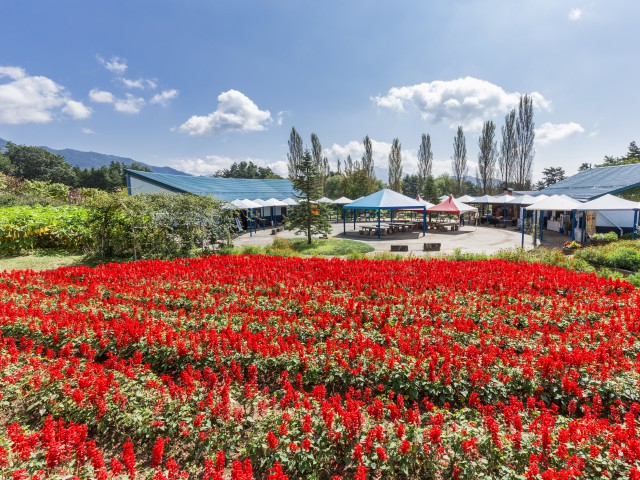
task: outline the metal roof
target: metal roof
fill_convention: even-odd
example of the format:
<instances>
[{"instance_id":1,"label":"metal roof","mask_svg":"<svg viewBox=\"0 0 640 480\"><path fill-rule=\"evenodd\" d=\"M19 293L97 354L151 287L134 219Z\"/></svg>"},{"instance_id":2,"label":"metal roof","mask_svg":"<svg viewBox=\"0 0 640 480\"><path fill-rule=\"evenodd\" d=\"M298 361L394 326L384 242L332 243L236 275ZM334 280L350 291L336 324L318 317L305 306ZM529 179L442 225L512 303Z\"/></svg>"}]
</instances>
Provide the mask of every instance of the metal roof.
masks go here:
<instances>
[{"instance_id":1,"label":"metal roof","mask_svg":"<svg viewBox=\"0 0 640 480\"><path fill-rule=\"evenodd\" d=\"M344 206L343 209L369 209L374 210L387 209L394 210L398 209L417 208L424 211L426 208L423 204L414 199L408 197L389 189L383 189L368 196L356 200Z\"/></svg>"},{"instance_id":2,"label":"metal roof","mask_svg":"<svg viewBox=\"0 0 640 480\"><path fill-rule=\"evenodd\" d=\"M628 189L640 186L640 164L632 164L609 167L598 167L578 172L577 174L540 191L540 193L548 195L564 194L577 200L586 201L594 199L607 194L616 194Z\"/></svg>"},{"instance_id":3,"label":"metal roof","mask_svg":"<svg viewBox=\"0 0 640 480\"><path fill-rule=\"evenodd\" d=\"M288 197L295 197L295 190L290 180L255 179L244 179L215 177L187 176L138 171L126 169L126 174L160 187L179 193L187 193L213 196L221 200L228 201L243 198L271 198L282 200Z\"/></svg>"}]
</instances>

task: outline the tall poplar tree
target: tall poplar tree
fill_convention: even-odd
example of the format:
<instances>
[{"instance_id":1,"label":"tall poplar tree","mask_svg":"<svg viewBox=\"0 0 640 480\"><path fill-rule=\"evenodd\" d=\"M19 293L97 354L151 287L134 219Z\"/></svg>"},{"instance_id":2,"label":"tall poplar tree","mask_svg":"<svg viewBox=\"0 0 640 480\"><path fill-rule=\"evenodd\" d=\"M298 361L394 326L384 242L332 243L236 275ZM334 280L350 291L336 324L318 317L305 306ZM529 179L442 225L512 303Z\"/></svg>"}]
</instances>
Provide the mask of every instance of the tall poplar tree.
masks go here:
<instances>
[{"instance_id":1,"label":"tall poplar tree","mask_svg":"<svg viewBox=\"0 0 640 480\"><path fill-rule=\"evenodd\" d=\"M487 194L493 189L493 180L495 173L495 168L497 157L497 143L495 139L495 124L491 121L485 121L483 127L481 135L478 141L479 148L477 174L480 188L483 194Z\"/></svg>"},{"instance_id":2,"label":"tall poplar tree","mask_svg":"<svg viewBox=\"0 0 640 480\"><path fill-rule=\"evenodd\" d=\"M520 97L516 122L515 134L516 140L516 153L515 184L518 189L529 189L531 185L534 154L535 124L533 120L533 106L532 97L525 95Z\"/></svg>"},{"instance_id":3,"label":"tall poplar tree","mask_svg":"<svg viewBox=\"0 0 640 480\"><path fill-rule=\"evenodd\" d=\"M453 178L455 182L456 195L461 195L463 192L463 185L468 173L466 142L462 126L458 126L457 132L453 143L454 153L452 159L452 166Z\"/></svg>"},{"instance_id":4,"label":"tall poplar tree","mask_svg":"<svg viewBox=\"0 0 640 480\"><path fill-rule=\"evenodd\" d=\"M397 192L402 193L402 164L401 145L398 138L394 138L392 142L391 151L390 149L388 166L389 172L389 188Z\"/></svg>"},{"instance_id":5,"label":"tall poplar tree","mask_svg":"<svg viewBox=\"0 0 640 480\"><path fill-rule=\"evenodd\" d=\"M367 134L363 140L365 152L362 158L361 167L364 171L367 176L372 180L376 179L375 178L374 164L372 148L372 144L371 140Z\"/></svg>"},{"instance_id":6,"label":"tall poplar tree","mask_svg":"<svg viewBox=\"0 0 640 480\"><path fill-rule=\"evenodd\" d=\"M303 143L301 138L294 126L292 128L289 141L288 140L289 151L287 155L288 163L288 175L291 180L296 179L298 166L301 161L303 154Z\"/></svg>"},{"instance_id":7,"label":"tall poplar tree","mask_svg":"<svg viewBox=\"0 0 640 480\"><path fill-rule=\"evenodd\" d=\"M427 178L432 175L433 154L431 148L431 142L430 135L426 134L422 134L420 147L418 153L418 182L417 186L418 192L423 192L425 189L425 182Z\"/></svg>"},{"instance_id":8,"label":"tall poplar tree","mask_svg":"<svg viewBox=\"0 0 640 480\"><path fill-rule=\"evenodd\" d=\"M514 173L516 157L516 133L515 129L516 115L515 108L505 116L505 123L501 128L502 138L500 148L500 154L498 158L498 162L500 178L503 184L503 188L507 188L514 178Z\"/></svg>"},{"instance_id":9,"label":"tall poplar tree","mask_svg":"<svg viewBox=\"0 0 640 480\"><path fill-rule=\"evenodd\" d=\"M313 160L318 166L319 174L321 179L322 189L323 196L326 183L326 179L329 174L329 168L328 159L322 156L322 147L318 137L315 133L311 133L311 142L312 148L311 152Z\"/></svg>"}]
</instances>

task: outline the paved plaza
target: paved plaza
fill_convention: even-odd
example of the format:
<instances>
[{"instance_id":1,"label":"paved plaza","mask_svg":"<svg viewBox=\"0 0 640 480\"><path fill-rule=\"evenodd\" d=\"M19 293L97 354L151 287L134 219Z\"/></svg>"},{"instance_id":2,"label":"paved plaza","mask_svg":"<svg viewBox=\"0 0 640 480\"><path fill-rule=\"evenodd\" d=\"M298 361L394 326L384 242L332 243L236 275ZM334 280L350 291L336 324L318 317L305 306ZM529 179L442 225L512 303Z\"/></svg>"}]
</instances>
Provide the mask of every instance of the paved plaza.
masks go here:
<instances>
[{"instance_id":1,"label":"paved plaza","mask_svg":"<svg viewBox=\"0 0 640 480\"><path fill-rule=\"evenodd\" d=\"M517 248L521 247L521 232L512 227L506 228L498 228L491 226L462 226L456 231L440 231L428 230L425 236L420 232L411 232L387 234L378 239L376 235L360 235L359 230L361 225L374 225L370 222L357 222L355 231L352 223L346 223L346 235L343 234L343 223L332 223L332 231L329 237L339 239L344 238L364 242L375 248L375 252L389 252L392 245L407 245L407 252L396 252L421 256L426 253L423 248L425 243L441 243L440 252L430 252L434 254L443 253L453 253L456 249L464 253L481 253L492 254L501 250ZM251 234L245 232L234 240L234 246L241 247L248 245L263 246L270 245L276 237L281 238L304 238L300 235L296 236L293 232L282 229L274 234L271 226ZM560 247L567 237L545 231L543 238L542 246L549 247ZM531 235L525 235L525 241L524 248L529 249L534 248Z\"/></svg>"}]
</instances>

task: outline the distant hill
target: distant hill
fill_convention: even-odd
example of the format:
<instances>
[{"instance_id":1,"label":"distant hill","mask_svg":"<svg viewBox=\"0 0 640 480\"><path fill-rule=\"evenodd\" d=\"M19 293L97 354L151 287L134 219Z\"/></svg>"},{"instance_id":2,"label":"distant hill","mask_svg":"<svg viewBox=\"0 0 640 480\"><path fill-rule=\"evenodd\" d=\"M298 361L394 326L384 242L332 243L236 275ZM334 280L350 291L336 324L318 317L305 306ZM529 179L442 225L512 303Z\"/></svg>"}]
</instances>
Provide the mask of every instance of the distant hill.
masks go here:
<instances>
[{"instance_id":1,"label":"distant hill","mask_svg":"<svg viewBox=\"0 0 640 480\"><path fill-rule=\"evenodd\" d=\"M57 150L45 146L41 146L46 150L52 153L62 156L70 164L84 169L93 168L99 168L104 165L108 166L112 162L120 162L124 164L129 165L135 162L146 166L154 172L159 173L190 176L187 173L165 166L160 167L140 162L130 158L111 155L93 152L84 152L72 149ZM0 149L4 150L7 141L0 138Z\"/></svg>"}]
</instances>

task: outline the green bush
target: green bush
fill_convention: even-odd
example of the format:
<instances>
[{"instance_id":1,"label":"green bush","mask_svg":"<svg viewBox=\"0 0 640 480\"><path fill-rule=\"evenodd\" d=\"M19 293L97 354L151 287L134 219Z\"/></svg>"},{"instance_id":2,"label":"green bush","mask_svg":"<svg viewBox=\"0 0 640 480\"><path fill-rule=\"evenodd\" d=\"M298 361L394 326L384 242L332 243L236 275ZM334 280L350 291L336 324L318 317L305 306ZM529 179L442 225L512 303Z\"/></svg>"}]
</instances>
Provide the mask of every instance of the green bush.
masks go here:
<instances>
[{"instance_id":1,"label":"green bush","mask_svg":"<svg viewBox=\"0 0 640 480\"><path fill-rule=\"evenodd\" d=\"M582 249L576 252L574 256L594 266L599 267L616 268L634 271L640 271L640 241L636 240L634 241L623 240L602 246L594 246Z\"/></svg>"},{"instance_id":2,"label":"green bush","mask_svg":"<svg viewBox=\"0 0 640 480\"><path fill-rule=\"evenodd\" d=\"M599 241L614 242L619 240L618 236L615 232L611 231L610 232L604 233L597 233L591 236L591 240L594 241Z\"/></svg>"},{"instance_id":3,"label":"green bush","mask_svg":"<svg viewBox=\"0 0 640 480\"><path fill-rule=\"evenodd\" d=\"M91 244L91 237L87 222L88 214L85 208L77 206L38 206L17 206L0 208L0 255L18 254L25 250L53 248L74 251L86 250Z\"/></svg>"},{"instance_id":4,"label":"green bush","mask_svg":"<svg viewBox=\"0 0 640 480\"><path fill-rule=\"evenodd\" d=\"M222 208L221 202L210 197L185 194L144 194L129 196L124 192L115 193L93 192L86 202L89 213L89 225L97 251L102 257L167 258L190 256L197 253L210 251L215 243L229 244L231 239L232 210Z\"/></svg>"}]
</instances>

